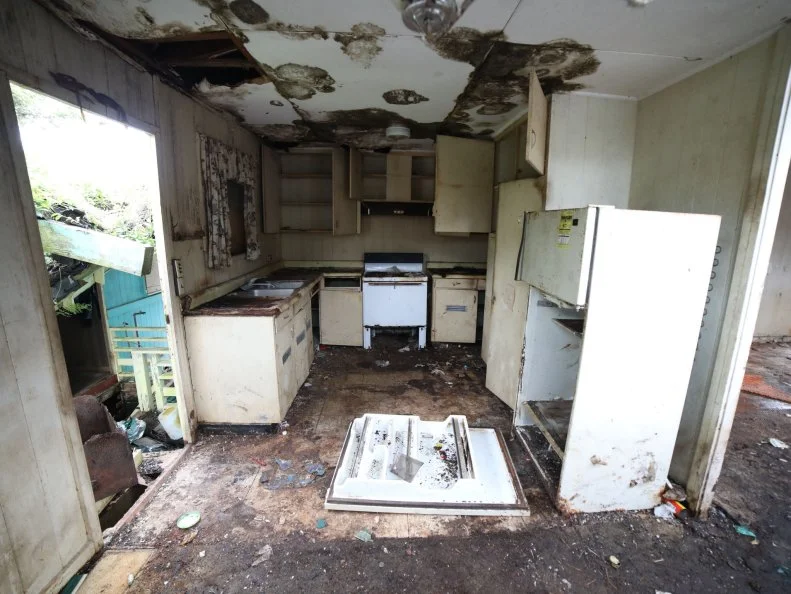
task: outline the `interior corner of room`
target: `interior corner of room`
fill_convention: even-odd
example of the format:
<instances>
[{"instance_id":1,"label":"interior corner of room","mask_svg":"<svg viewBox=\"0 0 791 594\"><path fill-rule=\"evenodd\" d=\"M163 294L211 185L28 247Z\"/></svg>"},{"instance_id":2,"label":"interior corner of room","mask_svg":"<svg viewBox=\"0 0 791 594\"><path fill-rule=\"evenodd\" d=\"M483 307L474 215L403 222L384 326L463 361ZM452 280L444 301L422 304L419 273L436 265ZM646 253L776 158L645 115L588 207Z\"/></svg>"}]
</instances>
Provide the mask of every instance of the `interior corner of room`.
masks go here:
<instances>
[{"instance_id":1,"label":"interior corner of room","mask_svg":"<svg viewBox=\"0 0 791 594\"><path fill-rule=\"evenodd\" d=\"M30 429L22 443L9 434L0 441L4 472L26 473L7 453L23 448L27 461L45 456L49 465L25 483L40 507L57 508L80 524L40 576L17 558L17 576L30 590L60 584L101 547L93 474L74 411L74 380L81 364L135 384L136 406L156 416L170 406L185 445L217 432L252 434L266 447L273 434L307 440L304 427L326 440L322 461L337 465L324 510L527 516L530 505L511 458L530 463L562 513L649 509L660 503L669 480L686 487L690 508L704 516L711 505L752 340L786 340L791 333L788 316L789 196L791 24L764 20L714 44L686 42L701 60L666 56L659 39L618 52L570 41L568 34L562 60L580 60L578 69L506 61L507 52L560 50L527 43L527 3L513 1L513 17L479 12L475 0L448 35L457 44L424 41L381 15L388 33L365 40L379 48L361 57L325 32L279 31L198 2L172 2L179 17L194 23L182 30L149 4L114 2L94 13L79 2L1 2L9 43L0 48L0 169L7 214L0 222L3 274L0 289L0 360L17 374L0 374L0 386L17 423ZM156 248L131 246L37 219L10 84L31 88L80 110L146 133L155 145L156 173L153 219ZM77 281L84 292L96 284L98 321L90 330L56 316L41 254L57 242L59 252L88 263ZM502 18L503 39L475 38L486 51L476 58L460 54L454 30L475 31ZM496 62L507 68L513 94L486 102L481 96ZM271 10L286 24L307 17L299 6ZM426 67L407 72L393 65L393 57ZM346 31L345 17L332 16L329 31ZM52 538L66 519L54 517L46 528ZM402 399L387 395L396 383L409 391ZM104 384L86 393L101 402Z\"/></svg>"}]
</instances>

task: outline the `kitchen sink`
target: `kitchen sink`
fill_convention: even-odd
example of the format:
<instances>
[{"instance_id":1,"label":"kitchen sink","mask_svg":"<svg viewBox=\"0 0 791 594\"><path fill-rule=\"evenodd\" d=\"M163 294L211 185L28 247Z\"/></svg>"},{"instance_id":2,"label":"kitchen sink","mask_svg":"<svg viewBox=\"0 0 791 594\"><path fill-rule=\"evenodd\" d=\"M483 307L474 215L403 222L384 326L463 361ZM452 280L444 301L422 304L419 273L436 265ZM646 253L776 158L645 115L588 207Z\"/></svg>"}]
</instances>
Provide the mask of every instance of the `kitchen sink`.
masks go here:
<instances>
[{"instance_id":1,"label":"kitchen sink","mask_svg":"<svg viewBox=\"0 0 791 594\"><path fill-rule=\"evenodd\" d=\"M296 290L295 288L256 288L258 287L238 292L237 295L247 297L260 297L279 298L291 296Z\"/></svg>"},{"instance_id":2,"label":"kitchen sink","mask_svg":"<svg viewBox=\"0 0 791 594\"><path fill-rule=\"evenodd\" d=\"M288 289L293 291L302 287L306 281L302 280L272 280L264 278L257 278L249 281L243 285L241 289L244 291L257 290L275 290Z\"/></svg>"}]
</instances>

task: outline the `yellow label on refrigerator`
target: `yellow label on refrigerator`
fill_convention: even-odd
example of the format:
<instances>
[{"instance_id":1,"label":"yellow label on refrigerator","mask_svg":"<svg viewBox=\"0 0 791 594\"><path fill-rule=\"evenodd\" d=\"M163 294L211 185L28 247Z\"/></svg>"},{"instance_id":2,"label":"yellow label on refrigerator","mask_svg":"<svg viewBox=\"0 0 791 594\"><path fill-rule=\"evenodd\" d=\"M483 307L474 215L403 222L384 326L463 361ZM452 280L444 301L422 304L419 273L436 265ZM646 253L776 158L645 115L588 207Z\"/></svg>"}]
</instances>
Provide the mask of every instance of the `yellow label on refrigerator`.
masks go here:
<instances>
[{"instance_id":1,"label":"yellow label on refrigerator","mask_svg":"<svg viewBox=\"0 0 791 594\"><path fill-rule=\"evenodd\" d=\"M560 213L560 217L558 225L558 233L556 241L556 246L560 248L564 248L568 247L570 243L571 229L573 225L574 210L562 210Z\"/></svg>"}]
</instances>

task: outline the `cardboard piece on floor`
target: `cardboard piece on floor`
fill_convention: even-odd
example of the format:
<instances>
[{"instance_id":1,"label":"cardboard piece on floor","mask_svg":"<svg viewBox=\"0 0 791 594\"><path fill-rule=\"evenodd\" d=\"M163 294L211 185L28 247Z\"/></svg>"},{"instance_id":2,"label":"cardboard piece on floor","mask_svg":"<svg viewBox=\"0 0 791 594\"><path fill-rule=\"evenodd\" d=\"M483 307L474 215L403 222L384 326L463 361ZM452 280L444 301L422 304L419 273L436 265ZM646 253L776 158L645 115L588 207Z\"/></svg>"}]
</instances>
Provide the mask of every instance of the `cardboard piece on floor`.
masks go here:
<instances>
[{"instance_id":1,"label":"cardboard piece on floor","mask_svg":"<svg viewBox=\"0 0 791 594\"><path fill-rule=\"evenodd\" d=\"M151 549L137 549L135 550L114 550L106 551L98 562L93 568L79 590L79 594L120 594L128 590L128 577L131 573L135 578L155 551Z\"/></svg>"},{"instance_id":2,"label":"cardboard piece on floor","mask_svg":"<svg viewBox=\"0 0 791 594\"><path fill-rule=\"evenodd\" d=\"M390 513L412 513L457 515L528 516L529 509L504 442L499 432L493 429L470 429L464 416L452 415L443 421L421 421L418 416L368 414L354 420L350 427L325 502L325 509ZM404 456L422 462L411 482L399 477L398 463Z\"/></svg>"}]
</instances>

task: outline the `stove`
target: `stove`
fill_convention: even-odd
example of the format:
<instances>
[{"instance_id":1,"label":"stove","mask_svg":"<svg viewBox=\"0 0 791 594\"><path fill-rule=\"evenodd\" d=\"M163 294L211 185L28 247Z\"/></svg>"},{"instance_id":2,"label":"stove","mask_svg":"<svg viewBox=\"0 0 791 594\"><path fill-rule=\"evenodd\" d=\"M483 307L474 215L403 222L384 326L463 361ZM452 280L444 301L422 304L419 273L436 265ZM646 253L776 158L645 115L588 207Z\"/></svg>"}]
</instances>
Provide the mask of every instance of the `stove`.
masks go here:
<instances>
[{"instance_id":1,"label":"stove","mask_svg":"<svg viewBox=\"0 0 791 594\"><path fill-rule=\"evenodd\" d=\"M416 327L418 331L418 348L425 348L428 298L428 277L424 268L424 257L422 253L366 253L364 257L364 267L362 283L364 336L362 345L366 348L371 348L371 339L375 334L378 327Z\"/></svg>"}]
</instances>

